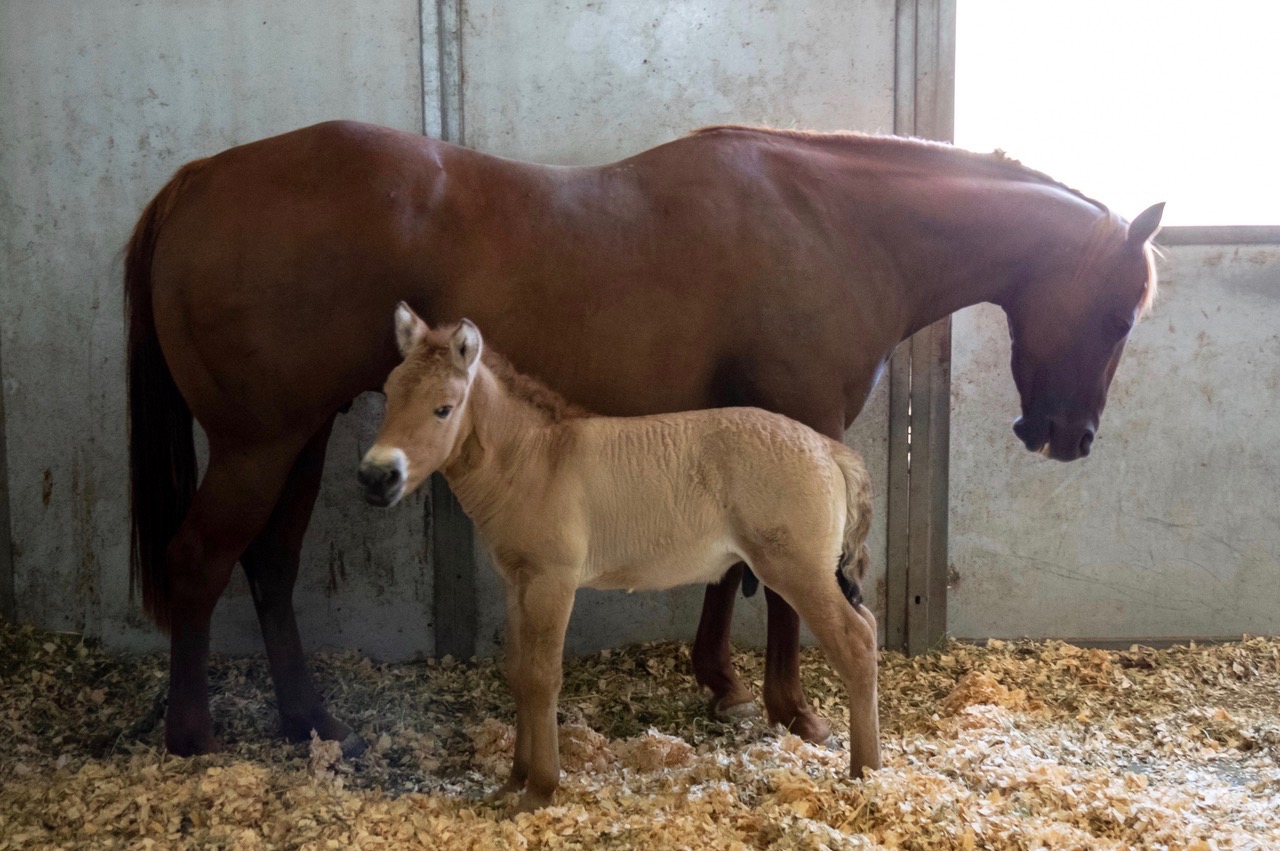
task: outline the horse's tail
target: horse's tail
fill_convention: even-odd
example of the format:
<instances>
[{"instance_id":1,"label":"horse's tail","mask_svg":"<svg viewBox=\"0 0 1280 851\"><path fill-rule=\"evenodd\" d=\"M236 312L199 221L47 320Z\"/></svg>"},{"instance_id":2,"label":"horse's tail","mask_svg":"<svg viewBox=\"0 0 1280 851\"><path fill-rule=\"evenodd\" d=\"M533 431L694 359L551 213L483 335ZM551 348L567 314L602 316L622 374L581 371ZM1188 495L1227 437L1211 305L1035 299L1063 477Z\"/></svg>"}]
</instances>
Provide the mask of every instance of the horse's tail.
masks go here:
<instances>
[{"instance_id":1,"label":"horse's tail","mask_svg":"<svg viewBox=\"0 0 1280 851\"><path fill-rule=\"evenodd\" d=\"M188 509L196 487L197 471L190 409L177 388L160 346L152 309L152 259L161 224L174 207L184 184L205 161L200 159L182 167L145 208L126 247L124 274L125 311L128 326L127 361L131 528L130 563L131 594L141 585L143 609L165 630L169 628L170 586L165 555L168 545Z\"/></svg>"},{"instance_id":2,"label":"horse's tail","mask_svg":"<svg viewBox=\"0 0 1280 851\"><path fill-rule=\"evenodd\" d=\"M856 606L862 602L861 583L870 565L870 553L866 542L870 529L872 513L872 490L870 478L860 453L833 441L833 459L842 473L846 488L846 511L842 551L836 571L836 576L842 591L851 604Z\"/></svg>"}]
</instances>

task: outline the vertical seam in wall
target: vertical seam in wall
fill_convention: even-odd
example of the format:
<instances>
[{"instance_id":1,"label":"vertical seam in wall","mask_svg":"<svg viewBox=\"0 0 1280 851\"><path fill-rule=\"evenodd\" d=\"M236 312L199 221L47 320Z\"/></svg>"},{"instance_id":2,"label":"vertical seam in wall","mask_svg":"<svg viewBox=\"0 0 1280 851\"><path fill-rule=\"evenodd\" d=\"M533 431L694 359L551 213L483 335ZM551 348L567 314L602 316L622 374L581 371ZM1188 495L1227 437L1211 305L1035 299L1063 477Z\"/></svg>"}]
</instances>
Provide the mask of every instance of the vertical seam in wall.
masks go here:
<instances>
[{"instance_id":1,"label":"vertical seam in wall","mask_svg":"<svg viewBox=\"0 0 1280 851\"><path fill-rule=\"evenodd\" d=\"M426 0L418 0L417 6L418 18L418 32L419 40L417 53L419 61L419 97L421 112L419 128L423 136L430 135L428 121L426 62L424 53L426 32L426 23L425 12Z\"/></svg>"},{"instance_id":2,"label":"vertical seam in wall","mask_svg":"<svg viewBox=\"0 0 1280 851\"><path fill-rule=\"evenodd\" d=\"M13 565L12 540L9 495L9 473L7 467L7 439L5 425L5 416L4 395L2 381L3 374L2 357L0 357L0 615L12 621L16 620L16 584Z\"/></svg>"},{"instance_id":3,"label":"vertical seam in wall","mask_svg":"<svg viewBox=\"0 0 1280 851\"><path fill-rule=\"evenodd\" d=\"M434 0L436 64L438 102L435 106L439 117L439 139L463 145L465 137L465 118L463 106L463 11L462 0ZM427 33L425 22L422 31Z\"/></svg>"}]
</instances>

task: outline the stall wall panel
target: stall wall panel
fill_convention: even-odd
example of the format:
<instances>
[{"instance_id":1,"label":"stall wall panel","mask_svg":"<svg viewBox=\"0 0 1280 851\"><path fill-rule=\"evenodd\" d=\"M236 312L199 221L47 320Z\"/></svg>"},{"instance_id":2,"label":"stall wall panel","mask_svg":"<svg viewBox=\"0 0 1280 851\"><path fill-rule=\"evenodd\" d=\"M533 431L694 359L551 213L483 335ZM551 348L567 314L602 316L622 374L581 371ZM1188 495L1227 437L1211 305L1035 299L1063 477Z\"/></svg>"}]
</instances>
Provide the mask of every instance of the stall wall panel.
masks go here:
<instances>
[{"instance_id":1,"label":"stall wall panel","mask_svg":"<svg viewBox=\"0 0 1280 851\"><path fill-rule=\"evenodd\" d=\"M973 638L1030 636L1108 640L1223 637L1280 632L1280 362L1280 245L1169 246L1161 263L1161 288L1152 314L1135 329L1116 377L1094 449L1089 458L1063 465L1024 451L1008 429L1019 405L1008 370L1009 344L1002 312L986 305L957 317L953 361L951 517L953 580L948 616L953 635Z\"/></svg>"},{"instance_id":2,"label":"stall wall panel","mask_svg":"<svg viewBox=\"0 0 1280 851\"><path fill-rule=\"evenodd\" d=\"M487 0L468 0L462 5L463 131L468 146L519 159L571 165L610 162L714 123L741 123L828 130L892 131L893 124L895 4L886 0L690 4L673 0L626 2L571 2L531 6ZM700 612L703 588L691 587L660 593L580 592L567 643L572 652L662 638L691 639ZM886 382L879 387L846 440L865 454L876 485L875 519L871 543L876 567L868 586L868 602L882 611L887 469L888 400ZM479 574L479 652L495 651L503 628L502 590L496 577L488 567ZM761 646L765 640L763 596L739 603L734 640Z\"/></svg>"},{"instance_id":3,"label":"stall wall panel","mask_svg":"<svg viewBox=\"0 0 1280 851\"><path fill-rule=\"evenodd\" d=\"M232 0L218 3L107 0L93 5L53 0L0 4L0 318L17 613L23 621L100 636L116 647L157 648L164 641L128 600L128 517L120 250L140 210L180 164L236 144L339 116L411 130L439 130L480 150L549 163L605 163L715 122L765 123L790 128L889 130L893 127L894 3L884 0L688 4L668 1L544 4L395 0L360 3ZM355 491L351 473L380 416L380 397L366 396L337 421L323 486L304 554L296 604L307 646L356 647L385 658L432 652L431 516L423 495L393 513L368 509ZM691 638L697 620L702 589L655 595L584 595L569 646L577 651L649 638ZM872 544L877 563L868 598L882 606L888 389L880 386L848 439L865 453L878 486ZM260 641L246 585L238 571L214 623L217 650L258 652ZM492 573L481 568L481 650L494 650L502 619ZM755 598L736 637L761 644L764 609Z\"/></svg>"},{"instance_id":4,"label":"stall wall panel","mask_svg":"<svg viewBox=\"0 0 1280 851\"><path fill-rule=\"evenodd\" d=\"M128 533L121 249L141 209L181 163L234 145L333 117L357 118L414 131L423 125L417 0L289 2L85 2L44 0L0 3L0 327L18 618L48 628L86 631L129 649L155 647L163 640L128 601ZM421 503L393 517L365 508L349 482L375 404L366 399L335 428L326 480L304 557L297 604L307 643L430 651L430 582ZM214 640L221 649L260 650L261 641L244 582L238 571L232 589L219 608Z\"/></svg>"}]
</instances>

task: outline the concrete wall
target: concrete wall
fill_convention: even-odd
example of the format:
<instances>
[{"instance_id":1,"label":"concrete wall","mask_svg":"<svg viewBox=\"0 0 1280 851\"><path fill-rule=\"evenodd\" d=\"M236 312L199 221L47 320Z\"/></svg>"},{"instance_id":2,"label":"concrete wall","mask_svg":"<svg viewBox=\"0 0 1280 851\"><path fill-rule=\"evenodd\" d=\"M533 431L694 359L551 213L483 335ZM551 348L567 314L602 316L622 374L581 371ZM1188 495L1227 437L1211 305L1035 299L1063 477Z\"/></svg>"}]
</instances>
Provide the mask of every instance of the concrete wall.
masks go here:
<instances>
[{"instance_id":1,"label":"concrete wall","mask_svg":"<svg viewBox=\"0 0 1280 851\"><path fill-rule=\"evenodd\" d=\"M951 633L963 637L1049 636L1090 639L1223 637L1280 632L1280 324L1280 245L1219 246L1169 246L1161 263L1161 289L1153 313L1135 329L1117 374L1092 455L1064 466L1024 451L1008 430L1019 406L1008 368L1009 344L1002 312L987 305L957 316L953 357L951 550L956 579L948 602Z\"/></svg>"},{"instance_id":2,"label":"concrete wall","mask_svg":"<svg viewBox=\"0 0 1280 851\"><path fill-rule=\"evenodd\" d=\"M115 646L146 649L162 642L127 600L128 539L120 248L143 205L181 163L235 144L328 118L345 117L457 136L478 149L547 162L602 162L659 143L702 124L727 121L821 128L892 129L894 1L882 0L687 4L676 0L503 4L488 0L370 0L356 4L317 0L233 0L216 3L106 0L91 6L69 0L14 0L0 5L0 330L17 615L24 621L99 635ZM379 401L365 397L335 428L326 476L306 550L297 599L304 641L310 646L358 647L384 658L432 651L429 513L421 498L395 513L374 513L353 494L352 471L376 424ZM630 597L583 594L570 643L579 650L645 638L692 636L701 591ZM243 580L238 573L214 623L216 648L256 652L261 644ZM853 435L881 482L885 474L886 400L882 387ZM491 649L501 612L490 606L482 611L482 649ZM759 608L745 613L743 639L761 640ZM874 544L884 551L884 498L879 499Z\"/></svg>"},{"instance_id":3,"label":"concrete wall","mask_svg":"<svg viewBox=\"0 0 1280 851\"><path fill-rule=\"evenodd\" d=\"M120 250L142 207L182 162L240 143L338 115L414 130L423 124L417 0L361 2L107 2L88 5L72 0L0 4L0 275L0 319L18 617L51 628L87 631L126 648L158 646L158 636L129 603L127 577L128 528ZM298 596L304 634L311 641L396 651L405 641L429 649L424 613L431 612L421 513L382 518L353 500L349 483L368 403L338 427ZM217 644L224 649L260 649L261 642L240 572L218 613ZM324 593L335 579L345 585L342 595Z\"/></svg>"}]
</instances>

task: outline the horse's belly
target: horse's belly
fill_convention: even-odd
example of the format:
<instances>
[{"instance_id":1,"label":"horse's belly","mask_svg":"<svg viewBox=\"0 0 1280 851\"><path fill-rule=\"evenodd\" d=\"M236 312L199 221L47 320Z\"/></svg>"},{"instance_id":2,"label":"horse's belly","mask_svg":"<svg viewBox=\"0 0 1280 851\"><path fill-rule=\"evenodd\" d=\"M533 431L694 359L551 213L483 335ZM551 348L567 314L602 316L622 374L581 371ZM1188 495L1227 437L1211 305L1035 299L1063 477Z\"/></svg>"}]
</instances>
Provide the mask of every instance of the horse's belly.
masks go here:
<instances>
[{"instance_id":1,"label":"horse's belly","mask_svg":"<svg viewBox=\"0 0 1280 851\"><path fill-rule=\"evenodd\" d=\"M601 590L654 591L690 584L704 584L718 582L729 568L742 559L734 550L731 540L725 539L675 546L649 554L628 554L613 558L600 558L587 565L581 586Z\"/></svg>"}]
</instances>

